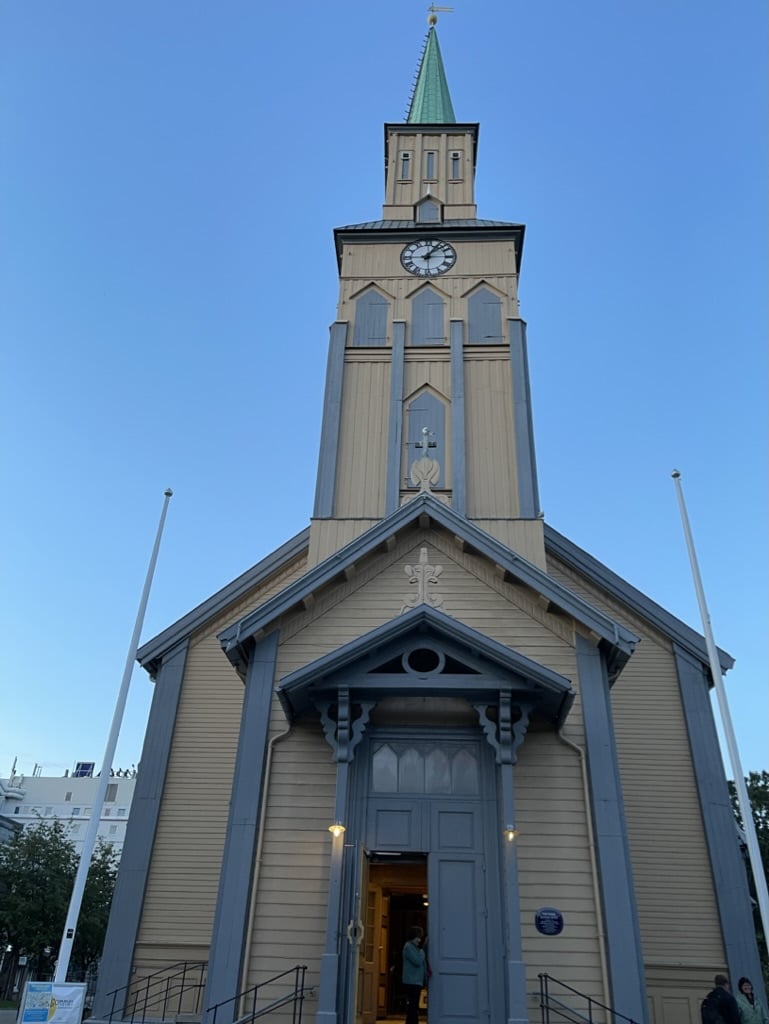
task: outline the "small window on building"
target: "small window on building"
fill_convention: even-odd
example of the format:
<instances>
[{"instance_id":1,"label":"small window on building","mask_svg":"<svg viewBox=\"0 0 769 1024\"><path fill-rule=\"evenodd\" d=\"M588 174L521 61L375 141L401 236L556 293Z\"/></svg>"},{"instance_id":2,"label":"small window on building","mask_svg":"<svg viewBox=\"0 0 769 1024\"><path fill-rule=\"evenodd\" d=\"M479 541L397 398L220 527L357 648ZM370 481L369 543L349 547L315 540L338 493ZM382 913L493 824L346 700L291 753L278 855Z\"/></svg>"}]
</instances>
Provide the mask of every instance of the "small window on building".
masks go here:
<instances>
[{"instance_id":1,"label":"small window on building","mask_svg":"<svg viewBox=\"0 0 769 1024\"><path fill-rule=\"evenodd\" d=\"M71 802L72 795L72 791L67 791L65 794L65 802Z\"/></svg>"},{"instance_id":2,"label":"small window on building","mask_svg":"<svg viewBox=\"0 0 769 1024\"><path fill-rule=\"evenodd\" d=\"M90 816L91 812L91 807L84 807L83 810L83 815L87 817Z\"/></svg>"},{"instance_id":3,"label":"small window on building","mask_svg":"<svg viewBox=\"0 0 769 1024\"><path fill-rule=\"evenodd\" d=\"M387 332L389 316L389 302L374 289L369 289L356 300L355 307L355 322L353 334L353 346L385 346L387 342Z\"/></svg>"},{"instance_id":4,"label":"small window on building","mask_svg":"<svg viewBox=\"0 0 769 1024\"><path fill-rule=\"evenodd\" d=\"M411 152L402 152L400 155L400 180L411 180Z\"/></svg>"},{"instance_id":5,"label":"small window on building","mask_svg":"<svg viewBox=\"0 0 769 1024\"><path fill-rule=\"evenodd\" d=\"M76 806L72 808L72 812L71 812L73 816L79 816L81 812L81 808L77 806Z\"/></svg>"},{"instance_id":6,"label":"small window on building","mask_svg":"<svg viewBox=\"0 0 769 1024\"><path fill-rule=\"evenodd\" d=\"M18 815L20 811L20 807L18 806L17 805L14 809L14 814L17 815Z\"/></svg>"},{"instance_id":7,"label":"small window on building","mask_svg":"<svg viewBox=\"0 0 769 1024\"><path fill-rule=\"evenodd\" d=\"M436 179L436 151L427 151L425 154L425 179L431 181Z\"/></svg>"},{"instance_id":8,"label":"small window on building","mask_svg":"<svg viewBox=\"0 0 769 1024\"><path fill-rule=\"evenodd\" d=\"M74 824L72 825L71 825L69 830L71 834L75 834L79 832L80 830L80 825L78 824Z\"/></svg>"},{"instance_id":9,"label":"small window on building","mask_svg":"<svg viewBox=\"0 0 769 1024\"><path fill-rule=\"evenodd\" d=\"M126 808L121 807L117 809L117 816L120 817L124 817L126 814Z\"/></svg>"},{"instance_id":10,"label":"small window on building","mask_svg":"<svg viewBox=\"0 0 769 1024\"><path fill-rule=\"evenodd\" d=\"M115 801L117 796L118 784L114 783L111 783L107 785L105 798L105 802L111 803Z\"/></svg>"},{"instance_id":11,"label":"small window on building","mask_svg":"<svg viewBox=\"0 0 769 1024\"><path fill-rule=\"evenodd\" d=\"M461 152L455 151L450 154L450 180L456 181L461 179Z\"/></svg>"},{"instance_id":12,"label":"small window on building","mask_svg":"<svg viewBox=\"0 0 769 1024\"><path fill-rule=\"evenodd\" d=\"M44 812L46 817L51 815L53 811L53 807L51 806L46 806L45 808L45 812Z\"/></svg>"},{"instance_id":13,"label":"small window on building","mask_svg":"<svg viewBox=\"0 0 769 1024\"><path fill-rule=\"evenodd\" d=\"M113 835L117 833L117 825L110 825L109 830L109 835Z\"/></svg>"},{"instance_id":14,"label":"small window on building","mask_svg":"<svg viewBox=\"0 0 769 1024\"><path fill-rule=\"evenodd\" d=\"M437 202L428 199L419 203L416 209L416 220L420 223L439 223L441 219L441 210L440 206Z\"/></svg>"},{"instance_id":15,"label":"small window on building","mask_svg":"<svg viewBox=\"0 0 769 1024\"><path fill-rule=\"evenodd\" d=\"M105 808L104 811L104 816L111 816L111 808Z\"/></svg>"}]
</instances>

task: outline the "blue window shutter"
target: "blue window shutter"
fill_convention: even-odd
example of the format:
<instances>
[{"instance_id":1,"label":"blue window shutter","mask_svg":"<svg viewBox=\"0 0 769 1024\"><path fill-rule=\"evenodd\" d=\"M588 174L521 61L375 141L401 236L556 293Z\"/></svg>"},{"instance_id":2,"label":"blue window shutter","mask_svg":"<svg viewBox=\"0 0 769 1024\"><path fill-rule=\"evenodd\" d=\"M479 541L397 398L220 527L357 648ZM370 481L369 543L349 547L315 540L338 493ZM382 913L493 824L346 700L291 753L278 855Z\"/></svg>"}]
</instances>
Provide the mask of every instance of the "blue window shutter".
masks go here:
<instances>
[{"instance_id":1,"label":"blue window shutter","mask_svg":"<svg viewBox=\"0 0 769 1024\"><path fill-rule=\"evenodd\" d=\"M389 308L389 302L374 290L369 290L358 298L355 309L355 323L353 335L353 346L385 346L387 342L387 331Z\"/></svg>"},{"instance_id":2,"label":"blue window shutter","mask_svg":"<svg viewBox=\"0 0 769 1024\"><path fill-rule=\"evenodd\" d=\"M500 298L487 289L481 288L472 295L468 302L468 343L473 344L482 344L499 343L503 342L502 329L502 306Z\"/></svg>"},{"instance_id":3,"label":"blue window shutter","mask_svg":"<svg viewBox=\"0 0 769 1024\"><path fill-rule=\"evenodd\" d=\"M426 289L418 294L412 303L411 345L441 345L445 343L445 336L444 313L445 303L438 294L431 289Z\"/></svg>"},{"instance_id":4,"label":"blue window shutter","mask_svg":"<svg viewBox=\"0 0 769 1024\"><path fill-rule=\"evenodd\" d=\"M435 442L435 446L428 449L427 455L440 463L440 476L437 487L445 487L445 421L446 417L444 404L430 393L424 393L413 400L407 407L408 437L406 475L409 489L413 487L409 475L412 462L424 456L424 451L415 446L423 440L422 428L427 427L430 432L428 439L430 443Z\"/></svg>"}]
</instances>

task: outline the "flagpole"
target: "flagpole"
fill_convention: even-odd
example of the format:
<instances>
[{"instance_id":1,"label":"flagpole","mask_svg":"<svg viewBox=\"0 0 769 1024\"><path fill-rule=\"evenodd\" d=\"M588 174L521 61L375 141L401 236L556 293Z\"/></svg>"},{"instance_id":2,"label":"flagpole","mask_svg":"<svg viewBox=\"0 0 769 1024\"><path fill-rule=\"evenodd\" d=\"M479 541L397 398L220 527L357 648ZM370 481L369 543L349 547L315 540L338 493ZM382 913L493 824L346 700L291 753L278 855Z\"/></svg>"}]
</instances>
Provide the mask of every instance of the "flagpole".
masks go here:
<instances>
[{"instance_id":1,"label":"flagpole","mask_svg":"<svg viewBox=\"0 0 769 1024\"><path fill-rule=\"evenodd\" d=\"M731 763L734 782L741 814L764 934L769 937L769 898L751 806L741 764L736 738L733 727L712 629L683 494L679 470L673 470L672 476L675 483L680 511L687 545L711 671L719 706L723 730Z\"/></svg>"},{"instance_id":2,"label":"flagpole","mask_svg":"<svg viewBox=\"0 0 769 1024\"><path fill-rule=\"evenodd\" d=\"M66 979L86 882L95 845L121 724L123 716L140 636L164 526L168 505L173 492L169 487L164 493L164 499L158 527L128 652L121 684L113 715L112 723L101 766L97 790L81 853L60 946L54 976L54 983L64 983Z\"/></svg>"}]
</instances>

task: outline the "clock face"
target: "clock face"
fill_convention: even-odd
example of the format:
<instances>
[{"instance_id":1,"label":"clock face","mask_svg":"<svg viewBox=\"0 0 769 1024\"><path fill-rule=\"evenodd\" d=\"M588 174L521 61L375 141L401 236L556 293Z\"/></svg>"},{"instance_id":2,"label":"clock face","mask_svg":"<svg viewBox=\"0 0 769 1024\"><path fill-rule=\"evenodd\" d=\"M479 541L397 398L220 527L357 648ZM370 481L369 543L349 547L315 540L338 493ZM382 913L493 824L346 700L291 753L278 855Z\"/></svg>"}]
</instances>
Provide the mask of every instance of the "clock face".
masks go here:
<instances>
[{"instance_id":1,"label":"clock face","mask_svg":"<svg viewBox=\"0 0 769 1024\"><path fill-rule=\"evenodd\" d=\"M433 239L421 239L408 244L401 253L401 262L405 270L416 276L427 277L437 276L445 273L454 266L457 256L455 249L447 242Z\"/></svg>"}]
</instances>

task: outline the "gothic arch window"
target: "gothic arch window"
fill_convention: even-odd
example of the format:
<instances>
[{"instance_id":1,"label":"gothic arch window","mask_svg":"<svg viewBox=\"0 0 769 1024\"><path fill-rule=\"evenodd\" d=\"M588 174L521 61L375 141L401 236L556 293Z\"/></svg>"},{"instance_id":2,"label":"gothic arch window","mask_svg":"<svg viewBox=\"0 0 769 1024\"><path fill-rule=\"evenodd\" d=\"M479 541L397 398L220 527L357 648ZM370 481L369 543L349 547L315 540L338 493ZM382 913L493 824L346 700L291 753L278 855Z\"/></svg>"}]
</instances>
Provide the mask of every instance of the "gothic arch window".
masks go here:
<instances>
[{"instance_id":1,"label":"gothic arch window","mask_svg":"<svg viewBox=\"0 0 769 1024\"><path fill-rule=\"evenodd\" d=\"M411 306L411 332L410 341L412 346L429 345L442 345L446 343L445 328L445 302L439 293L431 288L424 288L413 298Z\"/></svg>"},{"instance_id":2,"label":"gothic arch window","mask_svg":"<svg viewBox=\"0 0 769 1024\"><path fill-rule=\"evenodd\" d=\"M471 295L468 301L468 344L494 344L503 342L502 325L502 299L488 288L481 287Z\"/></svg>"},{"instance_id":3,"label":"gothic arch window","mask_svg":"<svg viewBox=\"0 0 769 1024\"><path fill-rule=\"evenodd\" d=\"M431 741L395 741L384 744L374 749L371 761L371 789L373 793L436 795L476 795L481 792L480 769L476 750L461 743L444 742L439 745Z\"/></svg>"},{"instance_id":4,"label":"gothic arch window","mask_svg":"<svg viewBox=\"0 0 769 1024\"><path fill-rule=\"evenodd\" d=\"M371 288L358 297L355 303L355 319L353 335L353 346L385 346L387 342L387 331L389 316L389 302L379 292Z\"/></svg>"},{"instance_id":5,"label":"gothic arch window","mask_svg":"<svg viewBox=\"0 0 769 1024\"><path fill-rule=\"evenodd\" d=\"M420 223L440 223L441 219L441 207L439 203L432 199L425 199L416 204L416 221Z\"/></svg>"},{"instance_id":6,"label":"gothic arch window","mask_svg":"<svg viewBox=\"0 0 769 1024\"><path fill-rule=\"evenodd\" d=\"M404 475L407 487L413 487L410 478L410 469L413 462L424 455L423 449L416 446L422 444L424 437L423 430L427 427L429 448L427 454L438 462L440 467L440 476L437 484L438 488L445 487L446 473L445 457L446 451L446 404L429 391L424 391L409 402L405 409L407 443L405 449L405 458Z\"/></svg>"}]
</instances>

